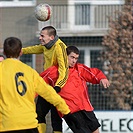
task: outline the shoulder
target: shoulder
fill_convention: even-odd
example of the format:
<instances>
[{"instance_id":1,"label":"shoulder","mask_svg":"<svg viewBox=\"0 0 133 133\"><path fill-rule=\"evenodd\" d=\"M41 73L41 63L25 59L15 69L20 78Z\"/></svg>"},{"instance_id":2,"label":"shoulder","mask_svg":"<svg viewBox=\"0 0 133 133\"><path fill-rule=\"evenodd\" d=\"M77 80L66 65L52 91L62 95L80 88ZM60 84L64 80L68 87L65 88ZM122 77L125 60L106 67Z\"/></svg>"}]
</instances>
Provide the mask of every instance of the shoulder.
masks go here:
<instances>
[{"instance_id":1,"label":"shoulder","mask_svg":"<svg viewBox=\"0 0 133 133\"><path fill-rule=\"evenodd\" d=\"M23 68L27 69L29 71L37 71L30 66L26 64L19 60L20 64L19 65L23 66Z\"/></svg>"},{"instance_id":2,"label":"shoulder","mask_svg":"<svg viewBox=\"0 0 133 133\"><path fill-rule=\"evenodd\" d=\"M85 64L78 63L75 65L79 68L83 68L88 66L83 65Z\"/></svg>"},{"instance_id":3,"label":"shoulder","mask_svg":"<svg viewBox=\"0 0 133 133\"><path fill-rule=\"evenodd\" d=\"M56 47L66 48L67 46L66 45L62 40L58 39L56 43Z\"/></svg>"},{"instance_id":4,"label":"shoulder","mask_svg":"<svg viewBox=\"0 0 133 133\"><path fill-rule=\"evenodd\" d=\"M24 72L27 76L32 77L33 77L33 76L37 78L39 75L37 71L30 66L26 64L19 60L18 61L17 63L16 61L17 65L17 66L21 67L20 70L20 71Z\"/></svg>"},{"instance_id":5,"label":"shoulder","mask_svg":"<svg viewBox=\"0 0 133 133\"><path fill-rule=\"evenodd\" d=\"M51 67L50 67L42 72L40 74L41 78L42 77L45 75L56 72L57 70L58 72L58 66L53 66Z\"/></svg>"},{"instance_id":6,"label":"shoulder","mask_svg":"<svg viewBox=\"0 0 133 133\"><path fill-rule=\"evenodd\" d=\"M91 69L89 67L83 64L79 63L77 63L77 66L78 70L83 71L87 71L85 70Z\"/></svg>"},{"instance_id":7,"label":"shoulder","mask_svg":"<svg viewBox=\"0 0 133 133\"><path fill-rule=\"evenodd\" d=\"M50 71L58 69L58 66L52 66L50 67L44 71L48 70L46 71Z\"/></svg>"}]
</instances>

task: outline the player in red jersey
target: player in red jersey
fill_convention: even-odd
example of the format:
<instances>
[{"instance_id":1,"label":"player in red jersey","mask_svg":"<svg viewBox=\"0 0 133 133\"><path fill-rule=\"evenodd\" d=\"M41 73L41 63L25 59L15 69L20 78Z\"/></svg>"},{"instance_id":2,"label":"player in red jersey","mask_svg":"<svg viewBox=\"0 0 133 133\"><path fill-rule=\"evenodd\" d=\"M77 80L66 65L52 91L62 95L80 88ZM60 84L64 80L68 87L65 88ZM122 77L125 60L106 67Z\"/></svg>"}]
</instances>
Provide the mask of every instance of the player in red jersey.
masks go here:
<instances>
[{"instance_id":1,"label":"player in red jersey","mask_svg":"<svg viewBox=\"0 0 133 133\"><path fill-rule=\"evenodd\" d=\"M99 133L99 129L100 125L93 111L94 110L93 106L92 106L88 96L88 89L86 83L88 82L94 84L102 84L104 88L110 87L109 86L110 84L103 72L97 68L90 68L82 64L78 63L77 62L79 55L79 50L74 46L69 46L68 48L67 46L67 51L69 67L69 74L67 82L58 94L65 100L70 109L72 114L77 120L78 125L77 125L74 123L68 118L64 118L66 122L74 133ZM55 83L58 77L58 66L54 66L52 67L51 67L40 74L46 82L52 86L54 86Z\"/></svg>"}]
</instances>

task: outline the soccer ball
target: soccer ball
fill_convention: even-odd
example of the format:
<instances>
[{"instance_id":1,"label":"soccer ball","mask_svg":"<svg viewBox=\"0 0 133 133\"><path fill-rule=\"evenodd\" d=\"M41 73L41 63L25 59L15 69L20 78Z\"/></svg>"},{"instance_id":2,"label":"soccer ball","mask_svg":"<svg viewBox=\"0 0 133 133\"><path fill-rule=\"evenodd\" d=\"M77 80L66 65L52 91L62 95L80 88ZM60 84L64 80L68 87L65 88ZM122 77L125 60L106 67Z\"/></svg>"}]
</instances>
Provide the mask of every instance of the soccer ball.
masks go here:
<instances>
[{"instance_id":1,"label":"soccer ball","mask_svg":"<svg viewBox=\"0 0 133 133\"><path fill-rule=\"evenodd\" d=\"M50 19L52 14L52 10L51 6L47 4L42 3L38 5L35 7L35 9L34 13L36 18L40 21L46 21Z\"/></svg>"}]
</instances>

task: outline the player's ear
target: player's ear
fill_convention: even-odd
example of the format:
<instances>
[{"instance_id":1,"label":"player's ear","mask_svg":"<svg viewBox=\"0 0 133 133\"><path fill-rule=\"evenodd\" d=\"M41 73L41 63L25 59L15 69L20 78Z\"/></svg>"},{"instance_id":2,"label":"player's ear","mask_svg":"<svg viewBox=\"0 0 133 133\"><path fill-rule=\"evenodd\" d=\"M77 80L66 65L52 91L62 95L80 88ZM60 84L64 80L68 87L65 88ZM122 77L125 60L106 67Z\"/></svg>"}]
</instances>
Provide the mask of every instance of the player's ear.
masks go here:
<instances>
[{"instance_id":1,"label":"player's ear","mask_svg":"<svg viewBox=\"0 0 133 133\"><path fill-rule=\"evenodd\" d=\"M53 40L55 40L53 39L55 38L53 34L51 37L50 35L50 39Z\"/></svg>"},{"instance_id":2,"label":"player's ear","mask_svg":"<svg viewBox=\"0 0 133 133\"><path fill-rule=\"evenodd\" d=\"M22 48L19 55L20 56L22 56L23 52L22 53Z\"/></svg>"}]
</instances>

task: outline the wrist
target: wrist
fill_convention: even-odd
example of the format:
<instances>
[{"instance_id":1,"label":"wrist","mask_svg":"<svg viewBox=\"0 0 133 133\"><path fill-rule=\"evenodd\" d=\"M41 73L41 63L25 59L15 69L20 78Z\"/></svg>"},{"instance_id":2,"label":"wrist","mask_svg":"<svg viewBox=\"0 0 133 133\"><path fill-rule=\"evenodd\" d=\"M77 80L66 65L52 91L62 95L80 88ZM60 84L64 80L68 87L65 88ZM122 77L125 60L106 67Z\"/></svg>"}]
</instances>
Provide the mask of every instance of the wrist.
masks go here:
<instances>
[{"instance_id":1,"label":"wrist","mask_svg":"<svg viewBox=\"0 0 133 133\"><path fill-rule=\"evenodd\" d=\"M58 86L55 86L54 88L57 93L59 93L61 90L62 89Z\"/></svg>"}]
</instances>

